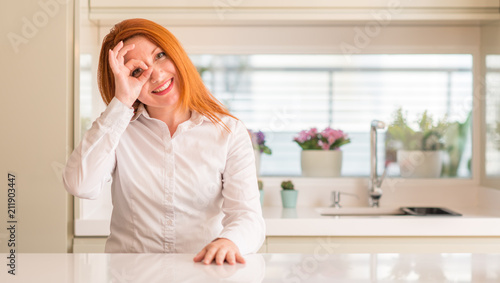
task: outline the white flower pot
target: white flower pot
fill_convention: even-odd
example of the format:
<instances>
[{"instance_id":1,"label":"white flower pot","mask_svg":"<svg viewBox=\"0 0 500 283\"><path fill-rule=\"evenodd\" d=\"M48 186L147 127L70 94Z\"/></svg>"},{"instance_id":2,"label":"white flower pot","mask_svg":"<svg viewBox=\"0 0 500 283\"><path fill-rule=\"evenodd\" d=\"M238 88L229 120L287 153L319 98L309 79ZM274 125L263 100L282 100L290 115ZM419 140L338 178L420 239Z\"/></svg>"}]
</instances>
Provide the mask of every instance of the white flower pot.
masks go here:
<instances>
[{"instance_id":1,"label":"white flower pot","mask_svg":"<svg viewBox=\"0 0 500 283\"><path fill-rule=\"evenodd\" d=\"M261 155L260 150L256 149L254 149L255 161L257 176L261 175L260 174L260 159Z\"/></svg>"},{"instance_id":2,"label":"white flower pot","mask_svg":"<svg viewBox=\"0 0 500 283\"><path fill-rule=\"evenodd\" d=\"M306 177L338 177L341 175L342 159L342 151L338 150L302 150L301 155L301 163L302 175Z\"/></svg>"},{"instance_id":3,"label":"white flower pot","mask_svg":"<svg viewBox=\"0 0 500 283\"><path fill-rule=\"evenodd\" d=\"M442 160L442 151L424 151L416 150L412 151L404 150L397 150L397 158L400 169L400 173L401 177L408 178L438 178L441 176L442 166L443 161Z\"/></svg>"}]
</instances>

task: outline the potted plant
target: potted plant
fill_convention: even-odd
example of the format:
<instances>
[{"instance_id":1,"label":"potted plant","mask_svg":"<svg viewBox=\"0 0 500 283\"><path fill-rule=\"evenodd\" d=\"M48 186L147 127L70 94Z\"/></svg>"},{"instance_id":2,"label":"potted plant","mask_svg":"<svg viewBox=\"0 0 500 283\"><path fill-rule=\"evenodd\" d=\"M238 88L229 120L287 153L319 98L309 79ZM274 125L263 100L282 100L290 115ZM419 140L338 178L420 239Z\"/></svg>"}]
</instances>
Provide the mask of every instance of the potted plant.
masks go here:
<instances>
[{"instance_id":1,"label":"potted plant","mask_svg":"<svg viewBox=\"0 0 500 283\"><path fill-rule=\"evenodd\" d=\"M263 206L264 195L263 186L263 181L259 179L258 182L258 187L260 195L260 199L261 207Z\"/></svg>"},{"instance_id":2,"label":"potted plant","mask_svg":"<svg viewBox=\"0 0 500 283\"><path fill-rule=\"evenodd\" d=\"M333 129L329 127L320 132L315 128L301 131L293 140L302 148L301 157L301 163L302 175L308 177L337 177L341 175L342 159L342 153L340 147L351 142L348 136L343 131Z\"/></svg>"},{"instance_id":3,"label":"potted plant","mask_svg":"<svg viewBox=\"0 0 500 283\"><path fill-rule=\"evenodd\" d=\"M393 121L389 126L386 135L386 149L388 156L388 161L393 160L395 155L400 169L400 174L402 177L425 178L436 178L441 176L443 164L443 150L445 146L443 137L448 128L449 124L446 116L436 122L425 110L420 117L415 121L419 128L415 130L408 125L408 121L407 114L403 112L402 108L395 110Z\"/></svg>"},{"instance_id":4,"label":"potted plant","mask_svg":"<svg viewBox=\"0 0 500 283\"><path fill-rule=\"evenodd\" d=\"M445 162L442 173L443 175L452 177L457 176L458 168L462 161L462 157L470 130L472 111L470 111L467 116L464 122L455 121L450 123L444 137L445 148L448 155L448 162Z\"/></svg>"},{"instance_id":5,"label":"potted plant","mask_svg":"<svg viewBox=\"0 0 500 283\"><path fill-rule=\"evenodd\" d=\"M270 155L272 154L272 150L266 145L265 135L262 131L254 132L250 129L249 131L254 149L255 160L256 166L257 175L260 175L260 157L262 153Z\"/></svg>"},{"instance_id":6,"label":"potted plant","mask_svg":"<svg viewBox=\"0 0 500 283\"><path fill-rule=\"evenodd\" d=\"M295 190L293 182L289 180L290 181L283 181L281 184L281 189L282 187L281 194L282 204L284 208L295 208L296 206L298 191Z\"/></svg>"}]
</instances>

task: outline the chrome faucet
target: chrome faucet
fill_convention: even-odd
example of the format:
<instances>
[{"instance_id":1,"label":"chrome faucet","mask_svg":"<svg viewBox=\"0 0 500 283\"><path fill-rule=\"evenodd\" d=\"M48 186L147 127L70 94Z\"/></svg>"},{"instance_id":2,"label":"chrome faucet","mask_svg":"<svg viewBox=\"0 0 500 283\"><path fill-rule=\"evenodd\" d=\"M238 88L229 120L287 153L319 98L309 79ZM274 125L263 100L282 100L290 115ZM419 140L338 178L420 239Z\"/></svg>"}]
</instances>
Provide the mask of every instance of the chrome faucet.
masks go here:
<instances>
[{"instance_id":1,"label":"chrome faucet","mask_svg":"<svg viewBox=\"0 0 500 283\"><path fill-rule=\"evenodd\" d=\"M339 197L342 195L347 195L352 196L358 199L360 198L355 194L338 191L332 191L331 195L331 199L332 203L330 206L331 207L340 208L342 207L340 203L341 198Z\"/></svg>"},{"instance_id":2,"label":"chrome faucet","mask_svg":"<svg viewBox=\"0 0 500 283\"><path fill-rule=\"evenodd\" d=\"M385 129L385 123L374 119L371 123L370 138L370 179L369 186L370 206L375 207L379 207L379 201L382 196L382 192L381 185L386 174L386 167L380 179L377 174L377 129Z\"/></svg>"}]
</instances>

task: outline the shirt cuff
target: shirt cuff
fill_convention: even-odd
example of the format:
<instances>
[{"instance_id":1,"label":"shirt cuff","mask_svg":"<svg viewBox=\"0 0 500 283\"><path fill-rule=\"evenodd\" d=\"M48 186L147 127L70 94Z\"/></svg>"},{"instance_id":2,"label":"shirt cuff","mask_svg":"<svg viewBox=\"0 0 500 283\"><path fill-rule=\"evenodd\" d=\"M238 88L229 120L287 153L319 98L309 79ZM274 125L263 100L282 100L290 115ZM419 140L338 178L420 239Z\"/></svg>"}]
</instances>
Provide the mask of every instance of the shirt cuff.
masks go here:
<instances>
[{"instance_id":1,"label":"shirt cuff","mask_svg":"<svg viewBox=\"0 0 500 283\"><path fill-rule=\"evenodd\" d=\"M134 114L134 109L130 108L115 97L114 97L109 104L106 109L103 113L101 117L103 122L103 128L109 129L118 127L117 130L122 131L126 128L130 121L130 120Z\"/></svg>"},{"instance_id":2,"label":"shirt cuff","mask_svg":"<svg viewBox=\"0 0 500 283\"><path fill-rule=\"evenodd\" d=\"M257 251L250 251L247 246L243 238L239 236L237 232L231 231L225 231L220 234L218 238L225 238L231 240L238 248L241 255L245 255L247 254L254 253Z\"/></svg>"},{"instance_id":3,"label":"shirt cuff","mask_svg":"<svg viewBox=\"0 0 500 283\"><path fill-rule=\"evenodd\" d=\"M265 226L261 227L261 223L254 223L258 226L242 226L227 228L222 231L218 237L219 238L225 238L231 240L238 248L242 256L243 255L257 253L261 247L264 243L265 239ZM266 225L263 222L262 225Z\"/></svg>"}]
</instances>

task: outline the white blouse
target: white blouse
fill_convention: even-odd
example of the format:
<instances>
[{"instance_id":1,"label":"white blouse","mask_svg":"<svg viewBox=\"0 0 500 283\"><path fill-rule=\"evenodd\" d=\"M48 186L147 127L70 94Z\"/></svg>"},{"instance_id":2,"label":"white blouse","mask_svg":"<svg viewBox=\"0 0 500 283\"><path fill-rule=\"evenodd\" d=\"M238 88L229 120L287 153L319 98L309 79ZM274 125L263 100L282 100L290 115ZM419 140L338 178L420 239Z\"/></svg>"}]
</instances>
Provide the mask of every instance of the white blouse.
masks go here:
<instances>
[{"instance_id":1,"label":"white blouse","mask_svg":"<svg viewBox=\"0 0 500 283\"><path fill-rule=\"evenodd\" d=\"M227 238L235 243L242 254L254 253L259 249L265 239L265 225L261 212L252 144L246 128L241 121L227 116L221 118L230 131L212 123L208 118L193 111L190 119L180 124L172 137L166 124L149 116L142 104L134 115L133 110L114 98L106 109L85 134L82 141L70 156L63 173L64 184L67 191L80 198L95 199L99 196L104 184L112 179L112 199L113 207L110 232L104 251L114 253L196 253L216 238Z\"/></svg>"}]
</instances>

